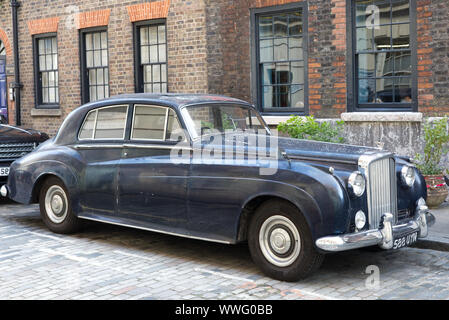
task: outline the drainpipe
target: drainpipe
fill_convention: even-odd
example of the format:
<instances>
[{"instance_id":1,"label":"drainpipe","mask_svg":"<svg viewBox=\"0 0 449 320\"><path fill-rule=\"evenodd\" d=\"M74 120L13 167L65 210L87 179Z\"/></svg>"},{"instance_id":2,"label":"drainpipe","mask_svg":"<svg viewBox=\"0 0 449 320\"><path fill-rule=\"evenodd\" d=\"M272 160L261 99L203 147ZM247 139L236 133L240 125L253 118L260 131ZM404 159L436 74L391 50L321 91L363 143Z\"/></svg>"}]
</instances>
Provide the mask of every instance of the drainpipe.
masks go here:
<instances>
[{"instance_id":1,"label":"drainpipe","mask_svg":"<svg viewBox=\"0 0 449 320\"><path fill-rule=\"evenodd\" d=\"M21 96L20 91L23 86L20 82L19 53L18 25L17 10L20 4L17 0L11 0L10 4L12 9L13 36L14 63L15 82L11 84L14 91L15 101L16 125L19 126L21 125Z\"/></svg>"}]
</instances>

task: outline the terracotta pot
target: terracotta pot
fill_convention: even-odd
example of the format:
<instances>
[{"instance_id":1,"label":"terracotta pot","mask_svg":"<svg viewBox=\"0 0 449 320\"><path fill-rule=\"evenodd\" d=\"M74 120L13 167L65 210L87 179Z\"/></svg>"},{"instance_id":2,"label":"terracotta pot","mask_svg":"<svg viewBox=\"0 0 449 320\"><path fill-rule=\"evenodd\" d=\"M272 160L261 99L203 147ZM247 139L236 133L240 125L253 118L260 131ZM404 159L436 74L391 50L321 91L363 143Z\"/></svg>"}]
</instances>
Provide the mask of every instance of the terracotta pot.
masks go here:
<instances>
[{"instance_id":1,"label":"terracotta pot","mask_svg":"<svg viewBox=\"0 0 449 320\"><path fill-rule=\"evenodd\" d=\"M427 204L429 208L436 208L440 206L444 202L448 195L448 190L443 175L430 175L424 176L427 186L427 194L428 192Z\"/></svg>"}]
</instances>

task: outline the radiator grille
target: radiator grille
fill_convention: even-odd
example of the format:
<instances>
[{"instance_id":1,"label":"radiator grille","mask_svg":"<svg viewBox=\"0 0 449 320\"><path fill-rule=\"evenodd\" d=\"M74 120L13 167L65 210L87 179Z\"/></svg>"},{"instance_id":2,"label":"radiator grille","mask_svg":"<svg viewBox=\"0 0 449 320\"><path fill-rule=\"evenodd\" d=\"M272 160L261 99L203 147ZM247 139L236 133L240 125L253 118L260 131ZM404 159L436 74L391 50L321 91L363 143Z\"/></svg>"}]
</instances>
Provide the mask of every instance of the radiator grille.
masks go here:
<instances>
[{"instance_id":1,"label":"radiator grille","mask_svg":"<svg viewBox=\"0 0 449 320\"><path fill-rule=\"evenodd\" d=\"M375 160L369 164L368 169L367 189L369 218L370 228L375 229L379 228L383 214L385 213L389 213L393 214L396 224L398 215L397 208L397 190L396 183L395 160L389 157Z\"/></svg>"},{"instance_id":2,"label":"radiator grille","mask_svg":"<svg viewBox=\"0 0 449 320\"><path fill-rule=\"evenodd\" d=\"M17 143L15 144L0 144L0 160L14 160L19 158L31 152L35 149L36 145L35 143Z\"/></svg>"}]
</instances>

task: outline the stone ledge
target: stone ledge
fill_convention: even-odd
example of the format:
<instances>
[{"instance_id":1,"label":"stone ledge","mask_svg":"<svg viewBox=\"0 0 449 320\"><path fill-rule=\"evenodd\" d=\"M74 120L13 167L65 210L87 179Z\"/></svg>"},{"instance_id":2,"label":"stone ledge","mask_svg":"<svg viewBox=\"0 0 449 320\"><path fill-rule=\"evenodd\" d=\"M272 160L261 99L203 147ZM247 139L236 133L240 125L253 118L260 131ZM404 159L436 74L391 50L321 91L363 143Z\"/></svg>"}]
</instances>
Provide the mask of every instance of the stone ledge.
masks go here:
<instances>
[{"instance_id":1,"label":"stone ledge","mask_svg":"<svg viewBox=\"0 0 449 320\"><path fill-rule=\"evenodd\" d=\"M31 111L31 116L34 117L40 117L38 116L47 117L58 117L62 116L62 111L59 109L37 109L33 108Z\"/></svg>"},{"instance_id":2,"label":"stone ledge","mask_svg":"<svg viewBox=\"0 0 449 320\"><path fill-rule=\"evenodd\" d=\"M288 116L262 116L265 121L267 124L268 125L278 125L279 123L287 121L287 120L292 117L290 115Z\"/></svg>"},{"instance_id":3,"label":"stone ledge","mask_svg":"<svg viewBox=\"0 0 449 320\"><path fill-rule=\"evenodd\" d=\"M352 112L350 113L341 113L341 119L346 122L423 122L423 114L419 112Z\"/></svg>"}]
</instances>

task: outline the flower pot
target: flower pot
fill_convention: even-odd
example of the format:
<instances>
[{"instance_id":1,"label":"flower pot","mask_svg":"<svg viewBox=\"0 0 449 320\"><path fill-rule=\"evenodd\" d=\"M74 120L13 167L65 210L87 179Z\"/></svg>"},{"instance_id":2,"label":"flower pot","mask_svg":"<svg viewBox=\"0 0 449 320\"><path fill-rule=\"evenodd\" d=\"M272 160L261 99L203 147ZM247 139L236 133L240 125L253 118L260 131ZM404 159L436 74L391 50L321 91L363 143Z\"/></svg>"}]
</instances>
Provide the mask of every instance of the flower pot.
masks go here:
<instances>
[{"instance_id":1,"label":"flower pot","mask_svg":"<svg viewBox=\"0 0 449 320\"><path fill-rule=\"evenodd\" d=\"M430 175L424 176L427 186L427 192L428 196L426 201L429 208L436 208L440 206L444 202L448 195L448 190L443 175Z\"/></svg>"}]
</instances>

